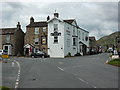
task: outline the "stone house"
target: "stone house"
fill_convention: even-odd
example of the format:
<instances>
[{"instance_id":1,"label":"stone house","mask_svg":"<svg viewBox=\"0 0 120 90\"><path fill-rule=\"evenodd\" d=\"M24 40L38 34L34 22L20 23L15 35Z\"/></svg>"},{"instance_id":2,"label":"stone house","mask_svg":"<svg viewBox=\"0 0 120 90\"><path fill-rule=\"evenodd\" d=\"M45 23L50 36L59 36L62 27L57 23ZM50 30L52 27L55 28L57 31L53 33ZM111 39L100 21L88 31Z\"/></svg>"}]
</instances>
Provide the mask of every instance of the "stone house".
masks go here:
<instances>
[{"instance_id":1,"label":"stone house","mask_svg":"<svg viewBox=\"0 0 120 90\"><path fill-rule=\"evenodd\" d=\"M22 31L20 23L18 21L17 27L15 28L0 28L0 43L1 41L0 45L0 49L4 50L8 55L22 55L23 53L24 39L24 32Z\"/></svg>"},{"instance_id":2,"label":"stone house","mask_svg":"<svg viewBox=\"0 0 120 90\"><path fill-rule=\"evenodd\" d=\"M25 55L29 55L33 52L37 52L35 51L39 50L43 51L47 53L47 36L48 32L47 21L38 22L34 22L34 18L32 16L30 19L30 24L26 26L25 40L24 45L24 53Z\"/></svg>"}]
</instances>

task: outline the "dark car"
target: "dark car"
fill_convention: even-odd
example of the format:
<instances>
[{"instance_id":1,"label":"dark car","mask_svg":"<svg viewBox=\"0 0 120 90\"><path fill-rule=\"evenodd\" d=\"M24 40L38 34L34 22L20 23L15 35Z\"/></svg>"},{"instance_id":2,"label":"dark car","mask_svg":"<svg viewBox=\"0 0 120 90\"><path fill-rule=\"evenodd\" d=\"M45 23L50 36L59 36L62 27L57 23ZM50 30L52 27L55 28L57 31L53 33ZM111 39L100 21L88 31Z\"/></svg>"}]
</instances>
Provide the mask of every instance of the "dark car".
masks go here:
<instances>
[{"instance_id":1,"label":"dark car","mask_svg":"<svg viewBox=\"0 0 120 90\"><path fill-rule=\"evenodd\" d=\"M97 50L95 49L90 49L90 54L92 55L93 54L97 54Z\"/></svg>"},{"instance_id":2,"label":"dark car","mask_svg":"<svg viewBox=\"0 0 120 90\"><path fill-rule=\"evenodd\" d=\"M32 52L31 57L37 58L38 57L42 57L46 58L50 56L46 53L42 51L37 51L39 52L33 53Z\"/></svg>"}]
</instances>

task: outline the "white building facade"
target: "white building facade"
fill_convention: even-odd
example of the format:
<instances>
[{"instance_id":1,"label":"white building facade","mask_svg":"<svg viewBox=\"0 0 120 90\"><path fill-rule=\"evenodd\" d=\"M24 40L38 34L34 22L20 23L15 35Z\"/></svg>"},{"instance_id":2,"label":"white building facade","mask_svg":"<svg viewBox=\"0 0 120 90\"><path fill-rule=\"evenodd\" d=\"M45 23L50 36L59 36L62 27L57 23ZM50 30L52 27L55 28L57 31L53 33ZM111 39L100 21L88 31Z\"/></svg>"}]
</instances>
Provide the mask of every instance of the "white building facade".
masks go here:
<instances>
[{"instance_id":1,"label":"white building facade","mask_svg":"<svg viewBox=\"0 0 120 90\"><path fill-rule=\"evenodd\" d=\"M50 57L57 58L64 58L64 57L69 55L73 56L79 53L79 54L83 55L88 53L89 51L89 33L90 32L86 31L78 26L75 19L65 20L63 20L59 19L59 15L58 13L54 13L54 18L53 18L49 20L48 21L48 55L49 53Z\"/></svg>"}]
</instances>

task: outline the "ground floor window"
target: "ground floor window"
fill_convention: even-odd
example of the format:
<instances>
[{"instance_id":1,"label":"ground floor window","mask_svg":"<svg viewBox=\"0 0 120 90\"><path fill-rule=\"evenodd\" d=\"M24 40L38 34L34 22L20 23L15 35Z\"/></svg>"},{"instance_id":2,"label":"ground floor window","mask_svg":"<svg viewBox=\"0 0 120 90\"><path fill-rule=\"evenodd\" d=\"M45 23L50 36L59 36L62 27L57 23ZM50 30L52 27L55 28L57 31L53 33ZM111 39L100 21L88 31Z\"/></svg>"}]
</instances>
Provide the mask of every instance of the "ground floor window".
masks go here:
<instances>
[{"instance_id":1,"label":"ground floor window","mask_svg":"<svg viewBox=\"0 0 120 90\"><path fill-rule=\"evenodd\" d=\"M39 38L35 38L35 45L38 45L39 43Z\"/></svg>"},{"instance_id":2,"label":"ground floor window","mask_svg":"<svg viewBox=\"0 0 120 90\"><path fill-rule=\"evenodd\" d=\"M76 46L76 38L73 38L73 46Z\"/></svg>"}]
</instances>

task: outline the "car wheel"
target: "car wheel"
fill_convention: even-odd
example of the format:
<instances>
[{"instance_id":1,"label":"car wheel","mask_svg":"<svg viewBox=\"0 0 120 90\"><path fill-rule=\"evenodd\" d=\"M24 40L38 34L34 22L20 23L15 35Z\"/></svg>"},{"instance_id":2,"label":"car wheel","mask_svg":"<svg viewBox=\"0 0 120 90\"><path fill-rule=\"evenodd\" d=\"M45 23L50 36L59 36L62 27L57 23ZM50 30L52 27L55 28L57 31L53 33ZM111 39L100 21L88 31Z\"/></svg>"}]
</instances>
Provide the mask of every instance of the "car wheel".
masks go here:
<instances>
[{"instance_id":1,"label":"car wheel","mask_svg":"<svg viewBox=\"0 0 120 90\"><path fill-rule=\"evenodd\" d=\"M42 56L42 58L45 58L45 56Z\"/></svg>"}]
</instances>

